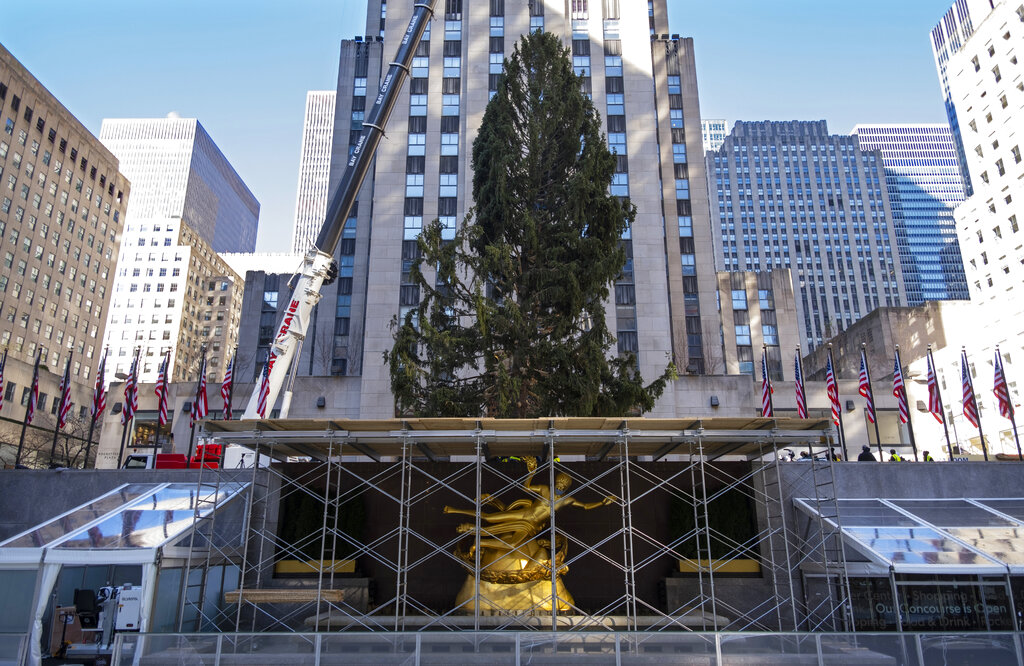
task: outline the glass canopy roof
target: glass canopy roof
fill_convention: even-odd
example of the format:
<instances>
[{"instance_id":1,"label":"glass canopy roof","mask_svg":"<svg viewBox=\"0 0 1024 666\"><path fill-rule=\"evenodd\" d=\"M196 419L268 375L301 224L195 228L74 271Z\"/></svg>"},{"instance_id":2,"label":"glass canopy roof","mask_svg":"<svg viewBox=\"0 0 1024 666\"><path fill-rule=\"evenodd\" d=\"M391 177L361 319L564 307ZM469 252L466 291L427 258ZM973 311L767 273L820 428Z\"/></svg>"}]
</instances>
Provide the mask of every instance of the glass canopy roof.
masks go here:
<instances>
[{"instance_id":1,"label":"glass canopy roof","mask_svg":"<svg viewBox=\"0 0 1024 666\"><path fill-rule=\"evenodd\" d=\"M155 548L168 544L186 534L193 524L196 517L203 518L239 494L248 484L240 483L204 484L189 483L126 484L81 506L1 543L0 548L115 549Z\"/></svg>"},{"instance_id":2,"label":"glass canopy roof","mask_svg":"<svg viewBox=\"0 0 1024 666\"><path fill-rule=\"evenodd\" d=\"M953 499L837 499L838 518L819 514L811 500L795 499L797 506L807 514L833 526L840 526L844 541L870 559L899 573L974 573L979 574L1024 573L1024 498L984 499L957 498Z\"/></svg>"}]
</instances>

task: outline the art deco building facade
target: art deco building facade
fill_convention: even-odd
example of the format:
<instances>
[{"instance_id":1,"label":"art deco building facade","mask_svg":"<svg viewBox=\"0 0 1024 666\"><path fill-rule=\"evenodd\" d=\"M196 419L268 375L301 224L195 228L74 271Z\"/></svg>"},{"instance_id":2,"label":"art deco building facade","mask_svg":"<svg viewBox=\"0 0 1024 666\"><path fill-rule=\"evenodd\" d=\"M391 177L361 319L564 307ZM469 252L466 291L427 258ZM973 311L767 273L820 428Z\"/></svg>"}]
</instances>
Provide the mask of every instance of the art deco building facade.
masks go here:
<instances>
[{"instance_id":1,"label":"art deco building facade","mask_svg":"<svg viewBox=\"0 0 1024 666\"><path fill-rule=\"evenodd\" d=\"M313 244L325 218L329 196L330 165L334 128L336 91L308 91L306 100L293 234L292 251L296 253L305 253Z\"/></svg>"},{"instance_id":2,"label":"art deco building facade","mask_svg":"<svg viewBox=\"0 0 1024 666\"><path fill-rule=\"evenodd\" d=\"M0 46L0 236L3 240L0 256L0 346L8 348L2 417L19 420L23 417L34 359L39 355L44 371L40 376L41 412L49 415L66 360L71 357L72 397L76 414L90 402L94 374L100 359L106 319L113 290L114 271L129 194L129 183L120 170L118 159L70 113L9 51Z\"/></svg>"},{"instance_id":3,"label":"art deco building facade","mask_svg":"<svg viewBox=\"0 0 1024 666\"><path fill-rule=\"evenodd\" d=\"M962 300L970 298L953 217L953 209L964 200L963 184L954 139L948 126L935 124L921 125L887 125L859 124L853 130L862 151L879 150L893 215L893 222L909 306L919 305L927 300Z\"/></svg>"},{"instance_id":4,"label":"art deco building facade","mask_svg":"<svg viewBox=\"0 0 1024 666\"><path fill-rule=\"evenodd\" d=\"M854 137L829 134L825 121L757 122L737 121L722 147L706 156L712 213L715 217L717 252L720 268L728 271L792 268L799 315L800 339L805 349L811 349L879 306L904 304L905 293L881 158L877 151L862 151Z\"/></svg>"},{"instance_id":5,"label":"art deco building facade","mask_svg":"<svg viewBox=\"0 0 1024 666\"><path fill-rule=\"evenodd\" d=\"M408 274L416 253L416 238L425 224L438 217L452 236L472 204L471 150L485 108L497 86L504 61L522 34L541 29L558 34L570 49L573 62L604 121L609 147L620 157L610 192L631 199L638 217L622 239L629 260L607 306L619 353L637 353L643 376L657 376L672 359L683 373L707 373L709 358L721 359L721 339L707 207L693 41L668 36L666 2L658 0L647 3L593 2L473 3L450 0L439 4L437 15L420 45L374 164L347 224L338 253L340 279L324 289L315 324L315 343L305 345L299 373L360 375L362 410L368 416L392 416L389 379L380 355L393 344L388 324L418 303L419 295ZM384 54L390 55L403 36L413 8L409 4L369 1L367 37L342 43L331 175L332 187L339 181L350 147L357 141L368 99L375 93Z\"/></svg>"},{"instance_id":6,"label":"art deco building facade","mask_svg":"<svg viewBox=\"0 0 1024 666\"><path fill-rule=\"evenodd\" d=\"M113 361L107 365L108 381L128 372L136 346L141 348L140 381L155 381L163 353L172 348L172 378L176 381L195 380L204 343L209 347L211 379L218 378L235 343L241 305L242 280L216 253L254 250L259 204L197 120L170 117L162 119L105 119L100 136L105 145L117 156L137 195L128 209L106 339Z\"/></svg>"}]
</instances>

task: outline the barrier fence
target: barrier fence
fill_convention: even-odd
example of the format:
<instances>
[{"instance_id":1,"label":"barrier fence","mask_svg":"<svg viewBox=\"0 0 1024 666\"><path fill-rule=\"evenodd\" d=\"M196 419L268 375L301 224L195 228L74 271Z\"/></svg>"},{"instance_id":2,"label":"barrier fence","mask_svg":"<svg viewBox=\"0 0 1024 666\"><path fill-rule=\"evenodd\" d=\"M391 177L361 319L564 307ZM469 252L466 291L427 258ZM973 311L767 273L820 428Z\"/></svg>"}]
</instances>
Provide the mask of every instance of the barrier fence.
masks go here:
<instances>
[{"instance_id":1,"label":"barrier fence","mask_svg":"<svg viewBox=\"0 0 1024 666\"><path fill-rule=\"evenodd\" d=\"M112 666L172 664L186 666L314 664L318 666L332 664L466 664L509 665L578 663L597 664L822 664L876 664L909 665L979 663L987 666L1024 665L1020 633L839 633L561 632L502 632L292 633L184 634L119 634L115 642Z\"/></svg>"}]
</instances>

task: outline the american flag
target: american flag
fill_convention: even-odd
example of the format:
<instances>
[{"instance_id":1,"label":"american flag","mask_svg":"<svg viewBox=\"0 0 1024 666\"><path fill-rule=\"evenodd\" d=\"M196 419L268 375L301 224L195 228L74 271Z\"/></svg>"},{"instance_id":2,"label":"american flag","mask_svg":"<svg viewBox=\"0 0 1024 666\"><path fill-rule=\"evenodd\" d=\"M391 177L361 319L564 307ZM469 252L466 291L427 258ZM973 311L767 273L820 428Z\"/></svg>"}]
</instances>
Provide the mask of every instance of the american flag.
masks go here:
<instances>
[{"instance_id":1,"label":"american flag","mask_svg":"<svg viewBox=\"0 0 1024 666\"><path fill-rule=\"evenodd\" d=\"M763 351L762 358L762 417L773 417L773 407L771 397L773 390L768 370L766 354L766 351Z\"/></svg>"},{"instance_id":2,"label":"american flag","mask_svg":"<svg viewBox=\"0 0 1024 666\"><path fill-rule=\"evenodd\" d=\"M973 426L978 427L980 422L980 418L977 404L974 392L965 350L962 350L961 357L961 366L963 397L963 415Z\"/></svg>"},{"instance_id":3,"label":"american flag","mask_svg":"<svg viewBox=\"0 0 1024 666\"><path fill-rule=\"evenodd\" d=\"M876 423L876 417L873 399L873 392L870 383L870 378L866 361L866 355L862 348L859 384L859 394L866 398L866 413L868 420L872 423Z\"/></svg>"},{"instance_id":4,"label":"american flag","mask_svg":"<svg viewBox=\"0 0 1024 666\"><path fill-rule=\"evenodd\" d=\"M795 369L794 378L796 397L797 414L799 418L804 419L808 418L805 390L800 356L798 351L795 356Z\"/></svg>"},{"instance_id":5,"label":"american flag","mask_svg":"<svg viewBox=\"0 0 1024 666\"><path fill-rule=\"evenodd\" d=\"M995 363L994 392L998 402L1000 415L1012 419L1014 416L1014 408L1009 393L1007 381L1005 376L1000 352L997 347L995 354ZM2 364L0 364L0 378L2 378Z\"/></svg>"},{"instance_id":6,"label":"american flag","mask_svg":"<svg viewBox=\"0 0 1024 666\"><path fill-rule=\"evenodd\" d=\"M39 393L39 374L40 356L37 355L34 367L32 382L29 394L29 400L26 411L25 423L29 425L32 423Z\"/></svg>"},{"instance_id":7,"label":"american flag","mask_svg":"<svg viewBox=\"0 0 1024 666\"><path fill-rule=\"evenodd\" d=\"M124 425L128 424L134 416L138 406L137 395L137 376L138 350L136 350L124 388L124 407L121 414L121 423Z\"/></svg>"},{"instance_id":8,"label":"american flag","mask_svg":"<svg viewBox=\"0 0 1024 666\"><path fill-rule=\"evenodd\" d=\"M191 416L191 424L194 425L196 421L200 420L206 417L208 413L208 407L206 383L206 358L204 353L200 366L199 378L196 395L193 405Z\"/></svg>"},{"instance_id":9,"label":"american flag","mask_svg":"<svg viewBox=\"0 0 1024 666\"><path fill-rule=\"evenodd\" d=\"M832 356L830 351L827 359L826 376L826 387L831 406L832 414L832 420L835 425L840 425L840 406L838 389L832 361Z\"/></svg>"},{"instance_id":10,"label":"american flag","mask_svg":"<svg viewBox=\"0 0 1024 666\"><path fill-rule=\"evenodd\" d=\"M895 352L893 378L893 395L897 398L899 407L899 416L900 422L905 424L909 422L909 407L903 377L900 359L898 350Z\"/></svg>"},{"instance_id":11,"label":"american flag","mask_svg":"<svg viewBox=\"0 0 1024 666\"><path fill-rule=\"evenodd\" d=\"M927 377L929 396L928 407L928 411L932 413L937 421L944 424L944 415L937 378L933 363L931 351L929 350L927 357L927 365L928 377Z\"/></svg>"},{"instance_id":12,"label":"american flag","mask_svg":"<svg viewBox=\"0 0 1024 666\"><path fill-rule=\"evenodd\" d=\"M260 418L266 418L267 408L267 403L270 391L269 374L269 369L267 364L265 364L261 374L261 378L258 393L257 412Z\"/></svg>"},{"instance_id":13,"label":"american flag","mask_svg":"<svg viewBox=\"0 0 1024 666\"><path fill-rule=\"evenodd\" d=\"M168 375L170 351L168 350L160 366L155 389L155 393L158 399L158 423L162 426L168 424L168 395L169 391L168 380Z\"/></svg>"},{"instance_id":14,"label":"american flag","mask_svg":"<svg viewBox=\"0 0 1024 666\"><path fill-rule=\"evenodd\" d=\"M221 388L221 394L223 402L222 415L223 420L231 420L233 415L232 410L233 374L233 366L237 353L235 353L227 366Z\"/></svg>"},{"instance_id":15,"label":"american flag","mask_svg":"<svg viewBox=\"0 0 1024 666\"><path fill-rule=\"evenodd\" d=\"M107 357L107 350L105 350L97 371L94 387L94 392L92 408L92 415L93 423L95 423L104 410L106 403L106 389L104 381L105 373L105 365Z\"/></svg>"},{"instance_id":16,"label":"american flag","mask_svg":"<svg viewBox=\"0 0 1024 666\"><path fill-rule=\"evenodd\" d=\"M59 384L60 400L60 404L57 415L57 430L61 429L65 426L71 406L70 389L70 376L71 356L66 362L65 370Z\"/></svg>"},{"instance_id":17,"label":"american flag","mask_svg":"<svg viewBox=\"0 0 1024 666\"><path fill-rule=\"evenodd\" d=\"M3 353L2 361L0 359L0 410L3 406L4 394L4 373L7 357L7 351L6 346Z\"/></svg>"}]
</instances>

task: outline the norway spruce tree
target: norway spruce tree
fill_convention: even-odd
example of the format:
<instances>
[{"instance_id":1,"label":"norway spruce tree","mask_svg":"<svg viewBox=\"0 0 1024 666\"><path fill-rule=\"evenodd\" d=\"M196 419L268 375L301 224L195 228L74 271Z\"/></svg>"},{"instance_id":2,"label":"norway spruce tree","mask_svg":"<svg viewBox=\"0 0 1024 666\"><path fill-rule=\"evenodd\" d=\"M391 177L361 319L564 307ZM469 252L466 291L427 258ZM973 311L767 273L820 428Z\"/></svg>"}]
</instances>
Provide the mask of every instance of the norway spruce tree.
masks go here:
<instances>
[{"instance_id":1,"label":"norway spruce tree","mask_svg":"<svg viewBox=\"0 0 1024 666\"><path fill-rule=\"evenodd\" d=\"M608 193L616 162L602 135L599 116L573 71L568 51L552 33L536 32L522 38L508 59L495 96L488 105L472 152L474 206L453 240L445 240L438 221L426 228L419 241L420 263L411 271L420 291L420 307L394 326L395 346L386 354L397 410L402 415L518 418L550 416L619 416L649 411L674 371L672 367L650 385L644 385L633 356L615 356L604 307L612 283L626 263L620 237L635 216L635 206Z\"/></svg>"}]
</instances>

